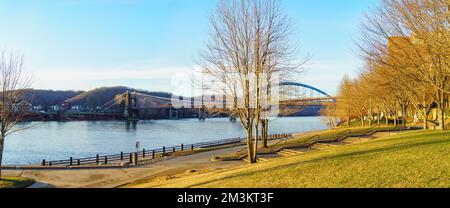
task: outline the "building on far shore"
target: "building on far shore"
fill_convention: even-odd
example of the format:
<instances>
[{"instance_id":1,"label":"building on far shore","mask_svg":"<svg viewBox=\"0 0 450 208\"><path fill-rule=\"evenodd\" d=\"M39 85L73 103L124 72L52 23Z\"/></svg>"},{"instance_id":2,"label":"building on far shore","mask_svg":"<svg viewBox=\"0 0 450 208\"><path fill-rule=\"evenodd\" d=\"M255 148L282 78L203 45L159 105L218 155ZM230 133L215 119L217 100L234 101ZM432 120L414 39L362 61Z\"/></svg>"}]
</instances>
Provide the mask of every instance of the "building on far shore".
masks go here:
<instances>
[{"instance_id":1,"label":"building on far shore","mask_svg":"<svg viewBox=\"0 0 450 208\"><path fill-rule=\"evenodd\" d=\"M13 105L13 111L16 112L20 111L21 112L28 112L33 110L33 108L32 104L26 101L23 100Z\"/></svg>"}]
</instances>

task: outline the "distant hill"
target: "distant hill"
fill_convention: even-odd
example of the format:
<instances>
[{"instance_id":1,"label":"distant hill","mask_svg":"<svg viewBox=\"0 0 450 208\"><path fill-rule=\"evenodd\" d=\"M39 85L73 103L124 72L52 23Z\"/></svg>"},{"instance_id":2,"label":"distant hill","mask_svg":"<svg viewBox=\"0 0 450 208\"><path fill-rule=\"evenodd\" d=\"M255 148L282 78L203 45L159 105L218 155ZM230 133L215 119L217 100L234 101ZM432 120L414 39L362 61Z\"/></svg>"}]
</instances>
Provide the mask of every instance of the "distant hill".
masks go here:
<instances>
[{"instance_id":1,"label":"distant hill","mask_svg":"<svg viewBox=\"0 0 450 208\"><path fill-rule=\"evenodd\" d=\"M116 87L103 87L88 91L64 91L42 90L31 89L27 90L24 96L24 100L28 101L34 106L42 106L46 111L50 106L57 105L61 105L65 103L69 103L72 105L76 105L93 108L100 106L114 99L116 95L122 94L128 90L132 92L137 92L143 94L157 97L168 98L172 97L172 93L160 92L152 92L144 90L136 89L120 86ZM153 97L147 97L144 101L153 105L166 105L167 101L151 98Z\"/></svg>"},{"instance_id":2,"label":"distant hill","mask_svg":"<svg viewBox=\"0 0 450 208\"><path fill-rule=\"evenodd\" d=\"M45 110L46 109L53 105L60 105L64 103L64 101L80 94L84 92L82 91L64 91L42 90L37 90L31 89L26 91L24 95L24 99L31 103L32 105L37 106L43 106Z\"/></svg>"},{"instance_id":3,"label":"distant hill","mask_svg":"<svg viewBox=\"0 0 450 208\"><path fill-rule=\"evenodd\" d=\"M135 89L121 86L116 87L105 87L99 88L82 93L68 99L64 101L73 105L81 105L79 106L94 108L98 106L101 106L110 101L114 99L116 95L122 94L127 91L136 92L148 95L159 97L167 98L171 98L172 94L164 92L151 92L144 90Z\"/></svg>"}]
</instances>

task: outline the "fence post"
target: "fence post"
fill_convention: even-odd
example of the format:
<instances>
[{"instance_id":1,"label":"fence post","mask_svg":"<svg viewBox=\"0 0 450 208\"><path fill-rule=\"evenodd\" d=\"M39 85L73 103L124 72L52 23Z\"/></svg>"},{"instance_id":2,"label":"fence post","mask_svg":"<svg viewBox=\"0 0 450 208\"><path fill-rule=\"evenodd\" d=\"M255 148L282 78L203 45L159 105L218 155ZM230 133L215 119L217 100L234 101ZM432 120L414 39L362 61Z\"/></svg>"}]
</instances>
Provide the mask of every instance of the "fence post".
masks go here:
<instances>
[{"instance_id":1,"label":"fence post","mask_svg":"<svg viewBox=\"0 0 450 208\"><path fill-rule=\"evenodd\" d=\"M164 156L165 152L165 146L163 146L162 151L163 149L162 153Z\"/></svg>"},{"instance_id":2,"label":"fence post","mask_svg":"<svg viewBox=\"0 0 450 208\"><path fill-rule=\"evenodd\" d=\"M176 151L175 147L173 147L172 150L173 153L177 152Z\"/></svg>"},{"instance_id":3,"label":"fence post","mask_svg":"<svg viewBox=\"0 0 450 208\"><path fill-rule=\"evenodd\" d=\"M99 155L97 153L96 158L96 163L98 166L99 162Z\"/></svg>"},{"instance_id":4,"label":"fence post","mask_svg":"<svg viewBox=\"0 0 450 208\"><path fill-rule=\"evenodd\" d=\"M123 156L124 156L122 151L120 154L120 160L123 161Z\"/></svg>"},{"instance_id":5,"label":"fence post","mask_svg":"<svg viewBox=\"0 0 450 208\"><path fill-rule=\"evenodd\" d=\"M73 164L73 159L74 158L70 157L69 162L69 166L72 166Z\"/></svg>"},{"instance_id":6,"label":"fence post","mask_svg":"<svg viewBox=\"0 0 450 208\"><path fill-rule=\"evenodd\" d=\"M134 165L138 165L138 153L136 153L138 152L134 153Z\"/></svg>"},{"instance_id":7,"label":"fence post","mask_svg":"<svg viewBox=\"0 0 450 208\"><path fill-rule=\"evenodd\" d=\"M133 156L131 152L129 155L129 160L130 164L133 163Z\"/></svg>"},{"instance_id":8,"label":"fence post","mask_svg":"<svg viewBox=\"0 0 450 208\"><path fill-rule=\"evenodd\" d=\"M152 158L154 161L155 157L155 150L153 150L152 153Z\"/></svg>"},{"instance_id":9,"label":"fence post","mask_svg":"<svg viewBox=\"0 0 450 208\"><path fill-rule=\"evenodd\" d=\"M49 166L51 167L52 166L52 162L49 162Z\"/></svg>"},{"instance_id":10,"label":"fence post","mask_svg":"<svg viewBox=\"0 0 450 208\"><path fill-rule=\"evenodd\" d=\"M46 160L44 158L41 163L41 166L46 166Z\"/></svg>"},{"instance_id":11,"label":"fence post","mask_svg":"<svg viewBox=\"0 0 450 208\"><path fill-rule=\"evenodd\" d=\"M181 144L181 151L184 151L184 144Z\"/></svg>"},{"instance_id":12,"label":"fence post","mask_svg":"<svg viewBox=\"0 0 450 208\"><path fill-rule=\"evenodd\" d=\"M106 155L104 158L104 164L107 165L108 163L108 159Z\"/></svg>"},{"instance_id":13,"label":"fence post","mask_svg":"<svg viewBox=\"0 0 450 208\"><path fill-rule=\"evenodd\" d=\"M77 165L80 166L81 164L80 160L78 158L77 163Z\"/></svg>"},{"instance_id":14,"label":"fence post","mask_svg":"<svg viewBox=\"0 0 450 208\"><path fill-rule=\"evenodd\" d=\"M143 149L143 158L147 157L146 156L146 151L147 150Z\"/></svg>"},{"instance_id":15,"label":"fence post","mask_svg":"<svg viewBox=\"0 0 450 208\"><path fill-rule=\"evenodd\" d=\"M193 151L194 151L194 145L190 145L190 150Z\"/></svg>"}]
</instances>

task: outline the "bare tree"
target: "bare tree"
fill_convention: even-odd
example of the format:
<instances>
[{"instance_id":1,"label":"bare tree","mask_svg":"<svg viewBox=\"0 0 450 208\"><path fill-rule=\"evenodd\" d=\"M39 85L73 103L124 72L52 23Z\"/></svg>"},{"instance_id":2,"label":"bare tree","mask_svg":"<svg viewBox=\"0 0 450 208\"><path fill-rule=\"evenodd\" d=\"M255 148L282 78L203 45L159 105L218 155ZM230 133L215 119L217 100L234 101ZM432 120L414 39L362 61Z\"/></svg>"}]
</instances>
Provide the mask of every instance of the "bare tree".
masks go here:
<instances>
[{"instance_id":1,"label":"bare tree","mask_svg":"<svg viewBox=\"0 0 450 208\"><path fill-rule=\"evenodd\" d=\"M291 27L288 20L280 8L277 0L221 0L216 13L211 19L212 31L212 38L207 47L207 51L202 55L203 61L203 72L216 80L215 87L221 92L225 92L229 104L229 108L233 109L234 114L238 115L247 135L248 160L254 164L257 160L259 129L263 129L264 145L267 146L267 138L268 112L273 102L268 94L270 94L271 85L277 76L281 78L298 66L290 62L294 50L290 41Z\"/></svg>"},{"instance_id":2,"label":"bare tree","mask_svg":"<svg viewBox=\"0 0 450 208\"><path fill-rule=\"evenodd\" d=\"M23 57L18 55L11 54L7 54L3 51L0 55L0 88L1 92L0 97L0 159L0 179L1 177L1 170L5 140L11 134L25 129L23 128L19 128L15 125L21 121L28 111L28 109L22 105L26 101L22 100L24 94L29 87L31 82L31 79L23 75Z\"/></svg>"}]
</instances>

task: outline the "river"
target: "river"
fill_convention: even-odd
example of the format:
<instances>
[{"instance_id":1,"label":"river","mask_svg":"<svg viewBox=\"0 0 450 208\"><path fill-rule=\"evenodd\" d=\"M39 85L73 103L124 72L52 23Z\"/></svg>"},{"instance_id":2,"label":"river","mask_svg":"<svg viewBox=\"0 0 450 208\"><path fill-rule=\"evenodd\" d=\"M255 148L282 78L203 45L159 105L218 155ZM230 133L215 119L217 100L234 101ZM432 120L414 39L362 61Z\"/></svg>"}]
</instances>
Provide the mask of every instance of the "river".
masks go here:
<instances>
[{"instance_id":1,"label":"river","mask_svg":"<svg viewBox=\"0 0 450 208\"><path fill-rule=\"evenodd\" d=\"M164 146L171 146L240 137L244 136L243 129L239 122L235 123L230 122L225 118L214 118L201 123L198 119L139 121L135 126L125 121L87 121L65 122L34 122L20 125L27 126L31 124L32 128L13 134L6 138L4 157L4 164L38 164L42 159L53 160L84 157L91 157L97 154L104 155L136 151L136 141L140 143L141 148L150 149L160 148ZM328 128L321 117L291 117L275 119L270 125L270 133L289 133L322 130Z\"/></svg>"}]
</instances>

